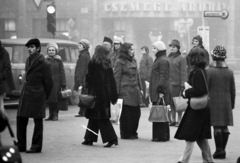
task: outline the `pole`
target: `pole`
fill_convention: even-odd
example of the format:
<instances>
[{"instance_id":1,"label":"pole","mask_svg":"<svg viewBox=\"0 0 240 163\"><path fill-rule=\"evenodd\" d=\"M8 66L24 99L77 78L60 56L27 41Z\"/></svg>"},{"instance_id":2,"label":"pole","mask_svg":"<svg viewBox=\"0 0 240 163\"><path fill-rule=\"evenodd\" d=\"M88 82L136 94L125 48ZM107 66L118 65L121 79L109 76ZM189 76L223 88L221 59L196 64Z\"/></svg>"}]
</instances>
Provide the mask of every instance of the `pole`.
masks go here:
<instances>
[{"instance_id":1,"label":"pole","mask_svg":"<svg viewBox=\"0 0 240 163\"><path fill-rule=\"evenodd\" d=\"M205 27L204 14L204 10L202 8L202 24L203 32L202 36L203 40L203 44L205 41Z\"/></svg>"}]
</instances>

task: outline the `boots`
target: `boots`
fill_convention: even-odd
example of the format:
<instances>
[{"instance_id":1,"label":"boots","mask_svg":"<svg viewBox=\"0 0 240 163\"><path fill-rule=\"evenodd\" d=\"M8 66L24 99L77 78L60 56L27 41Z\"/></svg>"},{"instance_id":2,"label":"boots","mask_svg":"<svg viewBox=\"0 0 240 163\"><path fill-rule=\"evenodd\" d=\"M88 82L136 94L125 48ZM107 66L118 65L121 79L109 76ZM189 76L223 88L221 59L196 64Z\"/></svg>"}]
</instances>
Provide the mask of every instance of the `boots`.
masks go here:
<instances>
[{"instance_id":1,"label":"boots","mask_svg":"<svg viewBox=\"0 0 240 163\"><path fill-rule=\"evenodd\" d=\"M54 111L53 115L53 119L51 120L55 121L58 121L58 116L59 110L56 108Z\"/></svg>"},{"instance_id":2,"label":"boots","mask_svg":"<svg viewBox=\"0 0 240 163\"><path fill-rule=\"evenodd\" d=\"M223 151L225 152L225 156L224 159L226 156L226 151L225 151L228 140L229 136L230 133L226 132L224 132L222 133L223 137Z\"/></svg>"},{"instance_id":3,"label":"boots","mask_svg":"<svg viewBox=\"0 0 240 163\"><path fill-rule=\"evenodd\" d=\"M218 133L214 133L214 137L216 148L216 150L214 154L213 153L213 158L216 159L224 159L226 154L225 155L225 151L223 149L223 136L222 132L216 132Z\"/></svg>"},{"instance_id":4,"label":"boots","mask_svg":"<svg viewBox=\"0 0 240 163\"><path fill-rule=\"evenodd\" d=\"M49 104L49 114L48 118L45 119L45 121L49 121L53 119L53 106L52 108L51 104Z\"/></svg>"}]
</instances>

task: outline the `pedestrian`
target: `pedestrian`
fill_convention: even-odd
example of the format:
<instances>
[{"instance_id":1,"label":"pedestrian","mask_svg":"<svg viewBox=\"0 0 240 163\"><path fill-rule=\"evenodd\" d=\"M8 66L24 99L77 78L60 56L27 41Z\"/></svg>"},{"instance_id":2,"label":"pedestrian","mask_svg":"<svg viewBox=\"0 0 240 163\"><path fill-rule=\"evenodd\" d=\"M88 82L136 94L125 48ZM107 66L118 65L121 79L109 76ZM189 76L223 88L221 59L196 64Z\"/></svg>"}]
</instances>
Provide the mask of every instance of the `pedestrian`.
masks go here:
<instances>
[{"instance_id":1,"label":"pedestrian","mask_svg":"<svg viewBox=\"0 0 240 163\"><path fill-rule=\"evenodd\" d=\"M117 96L121 99L123 99L123 103L122 110L120 118L120 134L122 139L138 139L138 135L137 130L139 125L140 115L141 117L140 105L142 102L141 96L142 90L142 88L136 59L134 57L134 45L131 43L125 42L121 47L120 52L119 59L116 61L114 69L114 74L117 86L117 92L119 96Z\"/></svg>"},{"instance_id":2,"label":"pedestrian","mask_svg":"<svg viewBox=\"0 0 240 163\"><path fill-rule=\"evenodd\" d=\"M188 74L189 74L192 68L192 67L189 60L190 60L190 56L189 55L191 54L191 50L192 50L197 47L199 47L203 49L205 58L206 60L206 68L209 64L209 55L208 51L204 48L203 43L202 37L199 35L195 36L194 36L192 40L193 47L190 51L187 57L188 69Z\"/></svg>"},{"instance_id":3,"label":"pedestrian","mask_svg":"<svg viewBox=\"0 0 240 163\"><path fill-rule=\"evenodd\" d=\"M228 66L225 61L227 54L225 47L221 45L217 45L212 52L212 58L213 62L209 66L207 70L209 78L208 83L209 87L210 99L210 104L211 126L213 126L214 132L214 137L216 149L215 153L213 155L213 159L226 159L226 153L225 149L228 141L229 133L228 126L233 126L233 115L232 111L235 105L235 96L236 92L235 87L235 82L233 72Z\"/></svg>"},{"instance_id":4,"label":"pedestrian","mask_svg":"<svg viewBox=\"0 0 240 163\"><path fill-rule=\"evenodd\" d=\"M186 141L186 146L184 151L182 155L179 160L179 163L188 163L193 150L194 145L195 141L196 141L201 150L203 160L208 163L213 162L213 159L211 153L209 144L207 139L211 139L210 113L210 110L208 106L200 110L194 110L190 105L190 99L196 97L200 97L208 93L207 89L208 89L204 78L207 79L205 69L207 62L205 58L205 54L202 48L197 47L192 50L190 55L190 59L193 69L190 73L188 81L189 85L191 85L191 88L186 88L182 94L184 98L188 98L188 105L186 110L183 116L179 126L176 132L175 137L177 139Z\"/></svg>"},{"instance_id":5,"label":"pedestrian","mask_svg":"<svg viewBox=\"0 0 240 163\"><path fill-rule=\"evenodd\" d=\"M103 45L106 47L109 52L109 58L113 57L111 56L113 52L112 51L112 46L113 42L111 38L107 37L104 37L103 41ZM110 53L111 53L111 54L110 55Z\"/></svg>"},{"instance_id":6,"label":"pedestrian","mask_svg":"<svg viewBox=\"0 0 240 163\"><path fill-rule=\"evenodd\" d=\"M14 83L11 69L11 65L10 61L9 54L6 50L1 44L1 40L0 43L0 111L2 114L0 118L4 121L0 123L6 122L7 121L7 117L6 112L4 108L4 100L3 102L4 95L5 93L15 89L15 87ZM1 133L0 136L0 146L2 146L1 139ZM1 125L5 126L6 126L6 124L2 124Z\"/></svg>"},{"instance_id":7,"label":"pedestrian","mask_svg":"<svg viewBox=\"0 0 240 163\"><path fill-rule=\"evenodd\" d=\"M184 84L187 80L187 62L185 58L181 55L180 48L180 43L179 41L174 39L169 45L171 51L168 57L169 57L170 63L170 72L171 90L171 96L173 97L177 97L181 96L181 92L185 89ZM178 119L176 123L176 109L172 98L171 100L171 121L170 126L174 126L178 127L182 117L182 112L177 112L178 116Z\"/></svg>"},{"instance_id":8,"label":"pedestrian","mask_svg":"<svg viewBox=\"0 0 240 163\"><path fill-rule=\"evenodd\" d=\"M113 52L110 57L112 67L114 68L115 63L119 56L120 48L123 43L123 39L119 37L115 36L114 35L113 48Z\"/></svg>"},{"instance_id":9,"label":"pedestrian","mask_svg":"<svg viewBox=\"0 0 240 163\"><path fill-rule=\"evenodd\" d=\"M73 94L76 98L77 97L77 93L79 89L80 86L83 86L84 79L86 75L88 72L88 63L89 63L91 59L89 51L90 43L88 40L84 39L81 39L78 45L79 50L79 54L76 66L75 71ZM77 117L84 117L85 113L85 108L81 107L80 107L77 115L74 116Z\"/></svg>"},{"instance_id":10,"label":"pedestrian","mask_svg":"<svg viewBox=\"0 0 240 163\"><path fill-rule=\"evenodd\" d=\"M143 46L142 48L141 46L141 50L142 56L140 62L139 70L141 82L143 89L143 94L142 99L143 103L143 107L148 107L149 105L149 96L146 95L147 89L149 89L149 83L151 76L151 70L153 62L153 60L151 56L149 54L149 48L147 46Z\"/></svg>"},{"instance_id":11,"label":"pedestrian","mask_svg":"<svg viewBox=\"0 0 240 163\"><path fill-rule=\"evenodd\" d=\"M90 61L88 66L89 72L86 77L86 82L87 87L90 92L94 92L96 96L96 100L95 105L93 109L86 109L85 117L89 119L88 124L88 129L85 134L83 145L93 145L93 142L97 142L97 136L99 129L100 131L103 143L109 143L103 147L110 147L113 145L118 145L118 139L113 127L110 121L111 114L110 109L110 103L115 104L118 98L117 95L116 83L114 78L113 71L111 65L110 59L108 57L108 52L107 48L102 45L98 45L95 49L94 55L93 56L92 61Z\"/></svg>"},{"instance_id":12,"label":"pedestrian","mask_svg":"<svg viewBox=\"0 0 240 163\"><path fill-rule=\"evenodd\" d=\"M17 137L18 141L17 145L20 152L33 153L39 153L42 151L43 135L43 118L45 118L45 114L46 104L47 100L50 95L53 84L52 76L53 76L51 65L40 52L41 52L41 45L39 39L35 38L29 40L25 45L28 49L29 56L27 59L25 66L25 80L23 88L20 97L18 110L17 115ZM29 118L33 118L35 124L34 129L31 148L26 151L27 139L27 127Z\"/></svg>"},{"instance_id":13,"label":"pedestrian","mask_svg":"<svg viewBox=\"0 0 240 163\"><path fill-rule=\"evenodd\" d=\"M149 90L150 98L153 105L156 105L159 100L160 96L164 99L166 105L170 105L171 98L170 85L170 64L169 60L166 55L166 48L165 44L161 41L156 41L153 45L153 53L155 54L156 58L152 66L152 67ZM161 142L169 141L170 137L169 122L153 122L152 127L152 141L157 141L155 142L163 141ZM161 104L163 104L163 101L161 101Z\"/></svg>"},{"instance_id":14,"label":"pedestrian","mask_svg":"<svg viewBox=\"0 0 240 163\"><path fill-rule=\"evenodd\" d=\"M53 87L51 91L51 93L48 99L49 111L49 117L44 120L48 120L57 121L58 119L58 117L59 109L68 110L67 102L66 99L60 99L59 94L60 91L66 89L66 79L64 67L61 58L58 54L58 46L56 43L52 42L49 42L46 47L47 51L47 55L46 58L52 66L53 78Z\"/></svg>"}]
</instances>

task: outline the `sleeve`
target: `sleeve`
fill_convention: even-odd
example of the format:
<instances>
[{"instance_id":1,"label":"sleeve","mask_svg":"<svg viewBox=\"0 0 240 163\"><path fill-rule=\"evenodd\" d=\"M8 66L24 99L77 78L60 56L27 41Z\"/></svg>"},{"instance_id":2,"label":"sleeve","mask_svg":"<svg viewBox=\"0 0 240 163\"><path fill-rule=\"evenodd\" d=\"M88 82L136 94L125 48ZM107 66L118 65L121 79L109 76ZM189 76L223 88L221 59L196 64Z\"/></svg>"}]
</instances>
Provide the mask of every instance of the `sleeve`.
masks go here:
<instances>
[{"instance_id":1,"label":"sleeve","mask_svg":"<svg viewBox=\"0 0 240 163\"><path fill-rule=\"evenodd\" d=\"M51 92L53 85L53 73L51 64L47 61L46 61L43 71L44 77L43 75L44 81L43 79L45 89L46 91L46 95L47 99L48 99L51 93Z\"/></svg>"},{"instance_id":2,"label":"sleeve","mask_svg":"<svg viewBox=\"0 0 240 163\"><path fill-rule=\"evenodd\" d=\"M187 62L185 58L183 57L181 57L180 62L180 68L181 82L181 86L184 86L184 84L187 80Z\"/></svg>"},{"instance_id":3,"label":"sleeve","mask_svg":"<svg viewBox=\"0 0 240 163\"><path fill-rule=\"evenodd\" d=\"M153 61L152 57L149 57L147 61L147 81L149 82L151 77L151 73L153 62Z\"/></svg>"},{"instance_id":4,"label":"sleeve","mask_svg":"<svg viewBox=\"0 0 240 163\"><path fill-rule=\"evenodd\" d=\"M159 69L159 80L157 90L158 93L162 93L165 94L166 88L166 84L169 77L169 62L166 60L164 60L158 63L160 64L158 65Z\"/></svg>"},{"instance_id":5,"label":"sleeve","mask_svg":"<svg viewBox=\"0 0 240 163\"><path fill-rule=\"evenodd\" d=\"M187 89L185 92L185 96L186 98L199 97L204 95L207 94L207 90L205 82L203 75L202 70L196 70L194 74L193 75L192 81L193 80L192 88Z\"/></svg>"},{"instance_id":6,"label":"sleeve","mask_svg":"<svg viewBox=\"0 0 240 163\"><path fill-rule=\"evenodd\" d=\"M235 105L236 90L235 87L235 81L233 73L232 72L231 84L230 88L231 94L231 99L232 109L234 109Z\"/></svg>"},{"instance_id":7,"label":"sleeve","mask_svg":"<svg viewBox=\"0 0 240 163\"><path fill-rule=\"evenodd\" d=\"M66 78L64 66L62 61L60 61L60 75L61 83L61 87L64 87L65 89L66 85Z\"/></svg>"},{"instance_id":8,"label":"sleeve","mask_svg":"<svg viewBox=\"0 0 240 163\"><path fill-rule=\"evenodd\" d=\"M143 90L143 89L140 77L139 70L137 68L137 80L140 91Z\"/></svg>"},{"instance_id":9,"label":"sleeve","mask_svg":"<svg viewBox=\"0 0 240 163\"><path fill-rule=\"evenodd\" d=\"M116 104L118 97L117 91L116 82L114 78L113 71L111 68L109 71L109 83L111 92L110 90L111 95L110 93L111 98L110 96L111 99L111 103L113 104Z\"/></svg>"},{"instance_id":10,"label":"sleeve","mask_svg":"<svg viewBox=\"0 0 240 163\"><path fill-rule=\"evenodd\" d=\"M3 48L2 47L3 57L3 62L4 60L3 65L4 63L3 68L3 80L6 80L11 73L11 67L9 55L7 51Z\"/></svg>"},{"instance_id":11,"label":"sleeve","mask_svg":"<svg viewBox=\"0 0 240 163\"><path fill-rule=\"evenodd\" d=\"M121 82L122 70L122 64L121 63L117 61L115 64L114 71L114 77L116 82L117 92L119 95L120 93Z\"/></svg>"}]
</instances>

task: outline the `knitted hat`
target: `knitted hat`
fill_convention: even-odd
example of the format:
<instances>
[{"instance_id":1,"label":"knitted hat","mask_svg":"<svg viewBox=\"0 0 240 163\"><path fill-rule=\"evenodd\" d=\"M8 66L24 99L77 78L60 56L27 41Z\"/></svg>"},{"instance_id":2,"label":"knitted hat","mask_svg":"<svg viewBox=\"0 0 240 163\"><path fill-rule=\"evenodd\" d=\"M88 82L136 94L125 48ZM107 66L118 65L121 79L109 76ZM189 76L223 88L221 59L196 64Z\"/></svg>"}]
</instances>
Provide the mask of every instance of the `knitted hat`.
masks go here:
<instances>
[{"instance_id":1,"label":"knitted hat","mask_svg":"<svg viewBox=\"0 0 240 163\"><path fill-rule=\"evenodd\" d=\"M226 59L227 58L226 53L227 53L225 47L222 45L217 45L212 51L212 56L219 59Z\"/></svg>"},{"instance_id":2,"label":"knitted hat","mask_svg":"<svg viewBox=\"0 0 240 163\"><path fill-rule=\"evenodd\" d=\"M114 39L113 43L119 43L123 44L123 39L121 37L115 36L114 35Z\"/></svg>"},{"instance_id":3,"label":"knitted hat","mask_svg":"<svg viewBox=\"0 0 240 163\"><path fill-rule=\"evenodd\" d=\"M40 43L39 39L35 38L31 39L24 45L27 47L31 45L35 45L36 47L40 47Z\"/></svg>"},{"instance_id":4,"label":"knitted hat","mask_svg":"<svg viewBox=\"0 0 240 163\"><path fill-rule=\"evenodd\" d=\"M85 49L89 49L90 45L90 42L86 39L81 39L79 43L80 44L82 44Z\"/></svg>"},{"instance_id":5,"label":"knitted hat","mask_svg":"<svg viewBox=\"0 0 240 163\"><path fill-rule=\"evenodd\" d=\"M179 50L180 48L180 42L179 41L174 39L174 41L173 39L169 45L171 47L172 46L176 46Z\"/></svg>"},{"instance_id":6,"label":"knitted hat","mask_svg":"<svg viewBox=\"0 0 240 163\"><path fill-rule=\"evenodd\" d=\"M109 42L112 46L113 42L110 38L106 37L105 36L103 42Z\"/></svg>"},{"instance_id":7,"label":"knitted hat","mask_svg":"<svg viewBox=\"0 0 240 163\"><path fill-rule=\"evenodd\" d=\"M161 41L157 41L153 43L153 46L159 50L159 51L163 51L167 49L166 48L165 44Z\"/></svg>"},{"instance_id":8,"label":"knitted hat","mask_svg":"<svg viewBox=\"0 0 240 163\"><path fill-rule=\"evenodd\" d=\"M203 44L202 37L199 35L195 36L194 36L192 40L193 42L194 39L198 40L200 45L202 45Z\"/></svg>"},{"instance_id":9,"label":"knitted hat","mask_svg":"<svg viewBox=\"0 0 240 163\"><path fill-rule=\"evenodd\" d=\"M49 43L48 43L46 47L48 51L49 46L50 47L54 47L56 50L57 52L58 50L58 45L56 43L52 42L51 42Z\"/></svg>"}]
</instances>

